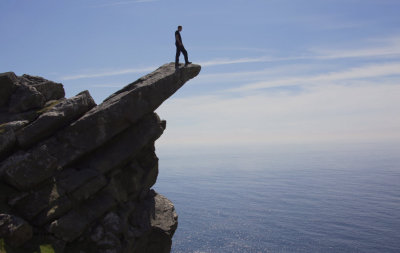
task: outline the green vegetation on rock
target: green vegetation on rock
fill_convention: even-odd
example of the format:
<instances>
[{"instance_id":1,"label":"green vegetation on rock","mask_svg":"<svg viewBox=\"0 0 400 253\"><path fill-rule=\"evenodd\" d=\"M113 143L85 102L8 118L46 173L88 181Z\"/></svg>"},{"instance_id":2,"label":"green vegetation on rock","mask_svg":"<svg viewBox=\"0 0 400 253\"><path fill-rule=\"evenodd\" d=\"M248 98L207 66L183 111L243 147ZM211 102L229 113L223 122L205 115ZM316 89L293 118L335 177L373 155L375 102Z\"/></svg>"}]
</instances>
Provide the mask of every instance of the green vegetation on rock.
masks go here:
<instances>
[{"instance_id":1,"label":"green vegetation on rock","mask_svg":"<svg viewBox=\"0 0 400 253\"><path fill-rule=\"evenodd\" d=\"M0 134L4 133L6 131L4 126L7 124L0 124Z\"/></svg>"},{"instance_id":2,"label":"green vegetation on rock","mask_svg":"<svg viewBox=\"0 0 400 253\"><path fill-rule=\"evenodd\" d=\"M51 244L44 244L39 246L39 251L35 251L32 253L55 253L55 251ZM5 243L4 238L0 238L0 253L7 253L6 247ZM19 250L17 250L17 252L22 252ZM13 253L9 251L8 253Z\"/></svg>"},{"instance_id":3,"label":"green vegetation on rock","mask_svg":"<svg viewBox=\"0 0 400 253\"><path fill-rule=\"evenodd\" d=\"M57 100L55 101L50 103L45 107L37 111L38 114L42 114L47 112L51 110L52 108L61 102L61 100Z\"/></svg>"},{"instance_id":4,"label":"green vegetation on rock","mask_svg":"<svg viewBox=\"0 0 400 253\"><path fill-rule=\"evenodd\" d=\"M5 247L5 243L3 238L0 238L0 253L6 253Z\"/></svg>"},{"instance_id":5,"label":"green vegetation on rock","mask_svg":"<svg viewBox=\"0 0 400 253\"><path fill-rule=\"evenodd\" d=\"M45 244L47 245L40 245L40 253L55 253L54 249L53 248L50 244Z\"/></svg>"}]
</instances>

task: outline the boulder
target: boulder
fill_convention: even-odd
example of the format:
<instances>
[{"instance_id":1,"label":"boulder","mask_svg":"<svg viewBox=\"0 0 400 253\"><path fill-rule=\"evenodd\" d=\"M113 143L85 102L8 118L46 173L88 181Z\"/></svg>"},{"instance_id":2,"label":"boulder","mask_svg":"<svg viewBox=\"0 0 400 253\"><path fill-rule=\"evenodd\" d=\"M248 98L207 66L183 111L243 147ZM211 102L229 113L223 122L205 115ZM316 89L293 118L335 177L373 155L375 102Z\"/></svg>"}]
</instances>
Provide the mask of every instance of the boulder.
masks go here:
<instances>
[{"instance_id":1,"label":"boulder","mask_svg":"<svg viewBox=\"0 0 400 253\"><path fill-rule=\"evenodd\" d=\"M16 138L13 130L2 130L0 127L0 161L13 150L16 144ZM0 168L0 175L1 177L1 172L2 170Z\"/></svg>"},{"instance_id":2,"label":"boulder","mask_svg":"<svg viewBox=\"0 0 400 253\"><path fill-rule=\"evenodd\" d=\"M18 86L17 82L18 82L17 76L12 72L8 72L4 73L0 73L0 108L7 105L8 102L11 96Z\"/></svg>"},{"instance_id":3,"label":"boulder","mask_svg":"<svg viewBox=\"0 0 400 253\"><path fill-rule=\"evenodd\" d=\"M77 189L75 190L70 194L72 199L77 202L80 202L86 200L92 196L108 184L108 183L107 179L103 176L99 176L92 179L87 182L83 185Z\"/></svg>"},{"instance_id":4,"label":"boulder","mask_svg":"<svg viewBox=\"0 0 400 253\"><path fill-rule=\"evenodd\" d=\"M171 239L177 227L178 223L178 217L175 210L173 203L167 199L167 198L160 194L156 193L154 197L155 208L154 209L155 213L151 217L151 226L154 230L161 231Z\"/></svg>"},{"instance_id":5,"label":"boulder","mask_svg":"<svg viewBox=\"0 0 400 253\"><path fill-rule=\"evenodd\" d=\"M24 85L19 85L15 92L13 94L10 98L9 105L9 112L14 113L24 112L32 109L36 109L41 108L45 104L45 100L44 96L33 87Z\"/></svg>"},{"instance_id":6,"label":"boulder","mask_svg":"<svg viewBox=\"0 0 400 253\"><path fill-rule=\"evenodd\" d=\"M0 125L0 161L12 152L16 145L16 140L15 131L16 131L24 126L30 122L27 121L15 121L11 122Z\"/></svg>"},{"instance_id":7,"label":"boulder","mask_svg":"<svg viewBox=\"0 0 400 253\"><path fill-rule=\"evenodd\" d=\"M35 149L31 152L25 152L21 151L9 157L4 161L0 167L0 173L3 172L3 176L7 183L20 190L28 190L52 176L59 166L56 159L49 154L49 151L46 145L42 145Z\"/></svg>"},{"instance_id":8,"label":"boulder","mask_svg":"<svg viewBox=\"0 0 400 253\"><path fill-rule=\"evenodd\" d=\"M20 218L16 216L8 214L0 214L0 238L5 238L6 242L10 245L14 247L18 247L22 245L31 239L33 234L32 232L32 228L27 222Z\"/></svg>"},{"instance_id":9,"label":"boulder","mask_svg":"<svg viewBox=\"0 0 400 253\"><path fill-rule=\"evenodd\" d=\"M109 171L125 165L131 160L141 151L143 147L149 143L152 143L162 135L164 129L163 129L157 114L153 113L147 115L141 120L114 138L103 147L92 153L76 165L77 166L83 168L89 168L98 170L102 173L105 173Z\"/></svg>"},{"instance_id":10,"label":"boulder","mask_svg":"<svg viewBox=\"0 0 400 253\"><path fill-rule=\"evenodd\" d=\"M69 168L64 170L55 177L55 181L58 187L67 193L70 193L74 191L85 184L94 179L102 176L103 175L96 170L94 169L79 169Z\"/></svg>"},{"instance_id":11,"label":"boulder","mask_svg":"<svg viewBox=\"0 0 400 253\"><path fill-rule=\"evenodd\" d=\"M65 96L65 92L62 84L60 83L56 83L48 80L42 77L23 74L25 75L23 75L17 78L20 84L28 86L28 85L32 86L44 96L45 100L45 101L56 100L63 98Z\"/></svg>"},{"instance_id":12,"label":"boulder","mask_svg":"<svg viewBox=\"0 0 400 253\"><path fill-rule=\"evenodd\" d=\"M120 205L117 210L111 211L104 215L102 219L87 228L85 233L81 236L88 239L76 241L67 245L66 252L122 252L155 253L165 253L170 252L172 241L171 239L177 227L177 216L174 206L168 199L154 191L150 191L143 200L138 202L133 200Z\"/></svg>"},{"instance_id":13,"label":"boulder","mask_svg":"<svg viewBox=\"0 0 400 253\"><path fill-rule=\"evenodd\" d=\"M140 179L142 183L143 184L141 184L144 189L150 189L156 182L156 181L158 174L158 158L155 153L155 152L154 144L148 146L143 149L141 154L138 155L138 159L137 160L140 167L144 168L144 174L142 178Z\"/></svg>"},{"instance_id":14,"label":"boulder","mask_svg":"<svg viewBox=\"0 0 400 253\"><path fill-rule=\"evenodd\" d=\"M17 134L17 139L18 143L21 147L26 148L39 141L54 134L56 131L77 119L96 105L93 99L90 95L88 91L84 91L72 98L60 101L56 101L47 106L50 107L33 122L19 131Z\"/></svg>"},{"instance_id":15,"label":"boulder","mask_svg":"<svg viewBox=\"0 0 400 253\"><path fill-rule=\"evenodd\" d=\"M0 112L0 124L3 124L15 121L26 121L31 122L35 120L39 115L39 114L38 110L33 110L29 111L20 113L11 113L7 111L7 112L4 111Z\"/></svg>"},{"instance_id":16,"label":"boulder","mask_svg":"<svg viewBox=\"0 0 400 253\"><path fill-rule=\"evenodd\" d=\"M12 213L12 208L9 204L9 201L12 196L15 196L19 194L19 192L14 188L6 184L0 184L0 213Z\"/></svg>"},{"instance_id":17,"label":"boulder","mask_svg":"<svg viewBox=\"0 0 400 253\"><path fill-rule=\"evenodd\" d=\"M65 92L62 84L49 81L45 81L37 84L35 84L32 86L43 95L45 99L45 101L57 100L62 98L65 96Z\"/></svg>"},{"instance_id":18,"label":"boulder","mask_svg":"<svg viewBox=\"0 0 400 253\"><path fill-rule=\"evenodd\" d=\"M68 242L72 242L82 234L88 227L92 222L101 217L110 210L115 207L116 203L111 194L110 194L105 190L99 193L98 195L84 203L84 204L77 209L72 210L66 215L55 221L53 221L49 227L49 232L53 233L59 238L64 240Z\"/></svg>"},{"instance_id":19,"label":"boulder","mask_svg":"<svg viewBox=\"0 0 400 253\"><path fill-rule=\"evenodd\" d=\"M20 215L27 220L31 221L34 217L47 208L55 205L53 204L66 195L55 183L50 182L39 189L38 189L29 193L23 193L12 198L9 203L16 210L17 210Z\"/></svg>"},{"instance_id":20,"label":"boulder","mask_svg":"<svg viewBox=\"0 0 400 253\"><path fill-rule=\"evenodd\" d=\"M18 121L14 121L3 124L0 127L0 133L2 129L6 131L11 130L15 132L30 123L29 122L29 121L24 120L20 120Z\"/></svg>"},{"instance_id":21,"label":"boulder","mask_svg":"<svg viewBox=\"0 0 400 253\"><path fill-rule=\"evenodd\" d=\"M32 221L32 224L40 227L45 225L63 216L69 211L73 208L73 202L66 196L61 196L61 197L57 199L50 204L37 215L35 217Z\"/></svg>"},{"instance_id":22,"label":"boulder","mask_svg":"<svg viewBox=\"0 0 400 253\"><path fill-rule=\"evenodd\" d=\"M49 80L46 79L42 77L38 76L34 76L26 74L22 74L24 75L18 77L18 80L20 84L25 85L33 85L38 84L49 81Z\"/></svg>"},{"instance_id":23,"label":"boulder","mask_svg":"<svg viewBox=\"0 0 400 253\"><path fill-rule=\"evenodd\" d=\"M130 221L133 227L140 229L136 232L139 236L133 247L132 252L161 253L169 253L172 245L172 237L178 225L178 218L173 205L168 199L154 191L151 191L148 198L146 198L132 215Z\"/></svg>"}]
</instances>

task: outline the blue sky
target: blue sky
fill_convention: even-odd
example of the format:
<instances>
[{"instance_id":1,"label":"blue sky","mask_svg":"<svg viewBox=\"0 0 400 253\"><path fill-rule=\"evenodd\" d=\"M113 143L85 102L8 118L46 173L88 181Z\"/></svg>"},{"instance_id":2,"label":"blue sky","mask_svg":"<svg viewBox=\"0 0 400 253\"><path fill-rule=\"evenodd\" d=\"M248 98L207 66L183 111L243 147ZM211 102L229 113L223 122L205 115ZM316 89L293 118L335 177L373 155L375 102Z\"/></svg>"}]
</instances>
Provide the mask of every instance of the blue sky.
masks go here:
<instances>
[{"instance_id":1,"label":"blue sky","mask_svg":"<svg viewBox=\"0 0 400 253\"><path fill-rule=\"evenodd\" d=\"M13 71L19 75L27 73L63 83L68 98L87 88L98 104L110 94L163 64L175 60L174 32L178 24L183 26L182 37L191 61L202 65L202 72L159 108L158 112L169 124L158 145L238 145L278 143L400 142L400 15L400 2L396 0L219 0L210 1L172 0L73 0L65 1L43 0L1 0L0 5L2 12L0 19L1 49L0 72Z\"/></svg>"}]
</instances>

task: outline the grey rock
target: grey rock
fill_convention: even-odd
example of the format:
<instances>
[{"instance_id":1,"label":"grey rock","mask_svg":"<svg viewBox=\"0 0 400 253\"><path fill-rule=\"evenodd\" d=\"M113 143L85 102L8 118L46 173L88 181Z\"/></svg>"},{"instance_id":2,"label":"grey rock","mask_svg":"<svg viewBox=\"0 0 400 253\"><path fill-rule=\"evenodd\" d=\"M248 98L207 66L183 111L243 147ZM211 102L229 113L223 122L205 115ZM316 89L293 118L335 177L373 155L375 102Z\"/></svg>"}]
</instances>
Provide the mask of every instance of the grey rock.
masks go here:
<instances>
[{"instance_id":1,"label":"grey rock","mask_svg":"<svg viewBox=\"0 0 400 253\"><path fill-rule=\"evenodd\" d=\"M71 168L69 168L64 170L55 177L56 182L57 186L65 192L70 193L74 191L80 187L94 179L102 176L103 175L96 170L94 169L83 169L79 170Z\"/></svg>"},{"instance_id":2,"label":"grey rock","mask_svg":"<svg viewBox=\"0 0 400 253\"><path fill-rule=\"evenodd\" d=\"M37 76L25 75L18 77L12 74L4 74L7 85L0 88L11 87L9 94L4 95L4 103L0 107L0 200L0 213L14 213L34 226L33 236L28 240L18 240L13 244L6 242L11 251L33 253L39 250L39 245L51 244L56 253L111 252L119 253L128 252L169 252L171 245L171 239L177 227L177 216L171 202L151 189L157 179L159 167L154 144L166 128L166 121L162 121L154 111L186 82L198 74L201 66L192 64L175 72L174 62L166 65L128 85L108 98L97 107L87 91L83 92L72 98L65 99L62 84L58 84Z\"/></svg>"},{"instance_id":3,"label":"grey rock","mask_svg":"<svg viewBox=\"0 0 400 253\"><path fill-rule=\"evenodd\" d=\"M41 108L45 104L45 100L44 96L33 87L31 86L19 85L15 92L13 94L10 98L9 105L9 112L14 113L24 112L32 109Z\"/></svg>"},{"instance_id":4,"label":"grey rock","mask_svg":"<svg viewBox=\"0 0 400 253\"><path fill-rule=\"evenodd\" d=\"M109 171L120 167L126 164L135 157L135 155L139 153L146 144L152 143L161 136L163 132L158 115L154 113L152 113L145 116L138 122L117 136L103 147L97 150L81 161L78 165L79 167L86 168L96 169L103 173L105 173Z\"/></svg>"},{"instance_id":5,"label":"grey rock","mask_svg":"<svg viewBox=\"0 0 400 253\"><path fill-rule=\"evenodd\" d=\"M62 196L51 202L44 210L43 210L32 220L32 224L38 226L43 226L63 216L64 215L73 208L73 202L66 196Z\"/></svg>"},{"instance_id":6,"label":"grey rock","mask_svg":"<svg viewBox=\"0 0 400 253\"><path fill-rule=\"evenodd\" d=\"M154 143L153 145L149 146L142 150L142 152L138 157L138 162L141 167L144 168L144 174L142 178L141 177L142 184L142 188L146 189L150 189L155 183L158 175L158 158L155 153Z\"/></svg>"},{"instance_id":7,"label":"grey rock","mask_svg":"<svg viewBox=\"0 0 400 253\"><path fill-rule=\"evenodd\" d=\"M42 77L24 74L18 78L19 83L23 85L29 85L35 87L37 91L38 91L44 96L46 101L62 99L65 95L65 92L62 84L60 83L56 83L48 80Z\"/></svg>"},{"instance_id":8,"label":"grey rock","mask_svg":"<svg viewBox=\"0 0 400 253\"><path fill-rule=\"evenodd\" d=\"M93 242L95 246L74 241L72 244L75 249L79 249L88 252L102 252L105 250L113 249L117 252L132 252L165 253L170 252L172 240L171 239L177 227L177 217L174 206L169 200L153 191L150 191L148 195L142 201L138 202L133 200L119 206L118 212L112 211L105 215L100 222L93 225L92 228L87 230L87 236L89 241ZM72 251L67 250L67 252L76 252Z\"/></svg>"},{"instance_id":9,"label":"grey rock","mask_svg":"<svg viewBox=\"0 0 400 253\"><path fill-rule=\"evenodd\" d=\"M121 218L114 212L110 212L101 220L100 224L93 229L90 238L96 244L96 248L102 252L109 252L109 250L113 250L115 252L121 252L122 246L122 240L119 238L123 238L123 224Z\"/></svg>"},{"instance_id":10,"label":"grey rock","mask_svg":"<svg viewBox=\"0 0 400 253\"><path fill-rule=\"evenodd\" d=\"M88 91L84 91L74 97L58 102L56 101L54 106L53 106L46 112L42 114L33 122L18 132L17 137L18 144L22 147L26 148L39 141L54 134L58 130L77 119L96 105L93 99L90 95Z\"/></svg>"},{"instance_id":11,"label":"grey rock","mask_svg":"<svg viewBox=\"0 0 400 253\"><path fill-rule=\"evenodd\" d=\"M7 72L5 73L1 73L0 76L0 107L7 105L10 98L13 93L17 88L18 84L17 85L18 80L16 76L13 72Z\"/></svg>"},{"instance_id":12,"label":"grey rock","mask_svg":"<svg viewBox=\"0 0 400 253\"><path fill-rule=\"evenodd\" d=\"M9 186L5 184L0 183L0 213L12 213L12 209L9 204L9 200L12 196L16 196L18 193L18 191L12 187Z\"/></svg>"},{"instance_id":13,"label":"grey rock","mask_svg":"<svg viewBox=\"0 0 400 253\"><path fill-rule=\"evenodd\" d=\"M114 207L115 207L116 203L112 196L106 190L101 192L95 197L85 203L78 209L71 210L68 214L55 221L52 222L49 228L49 232L53 233L59 238L64 240L68 242L72 242L77 238L88 228L91 223L102 216Z\"/></svg>"},{"instance_id":14,"label":"grey rock","mask_svg":"<svg viewBox=\"0 0 400 253\"><path fill-rule=\"evenodd\" d=\"M114 198L121 202L125 202L131 199L140 199L141 195L144 191L149 189L155 184L158 174L158 159L154 152L154 149L148 147L144 147L142 151L138 154L136 159L131 162L125 167L121 169L115 170L111 173L110 180L110 184Z\"/></svg>"},{"instance_id":15,"label":"grey rock","mask_svg":"<svg viewBox=\"0 0 400 253\"><path fill-rule=\"evenodd\" d=\"M102 223L102 224L106 231L110 232L116 235L119 235L123 233L123 230L121 218L114 212L110 212L103 218Z\"/></svg>"},{"instance_id":16,"label":"grey rock","mask_svg":"<svg viewBox=\"0 0 400 253\"><path fill-rule=\"evenodd\" d=\"M104 230L103 226L99 225L97 226L91 231L90 238L92 241L97 243L101 241L104 236L105 232L105 228Z\"/></svg>"},{"instance_id":17,"label":"grey rock","mask_svg":"<svg viewBox=\"0 0 400 253\"><path fill-rule=\"evenodd\" d=\"M31 163L31 167L36 168L41 165L42 161L47 160L51 157L56 159L51 164L53 165L58 162L57 166L64 167L70 164L88 153L101 146L129 127L145 115L153 112L163 101L169 97L187 81L198 74L201 66L193 64L179 72L175 72L174 64L167 64L150 74L127 86L124 91L114 95L100 105L93 108L78 120L67 127L63 131L58 133L52 138L46 140L43 144L48 147L49 152L40 151L38 146L29 152L39 155L29 161ZM54 171L55 168L47 166L46 171ZM21 171L18 167L13 170ZM49 175L43 174L43 178ZM41 153L44 157L39 157Z\"/></svg>"},{"instance_id":18,"label":"grey rock","mask_svg":"<svg viewBox=\"0 0 400 253\"><path fill-rule=\"evenodd\" d=\"M131 219L131 224L136 228L138 228L141 233L134 245L132 252L161 253L166 253L170 252L172 244L172 237L178 225L178 218L173 205L168 199L163 196L152 191L147 199L144 200L133 215Z\"/></svg>"},{"instance_id":19,"label":"grey rock","mask_svg":"<svg viewBox=\"0 0 400 253\"><path fill-rule=\"evenodd\" d=\"M155 230L159 230L168 235L172 238L173 235L177 227L178 223L178 217L175 210L173 203L167 199L167 198L160 194L156 194L154 197L155 207L155 212L154 216L151 216L151 227Z\"/></svg>"},{"instance_id":20,"label":"grey rock","mask_svg":"<svg viewBox=\"0 0 400 253\"><path fill-rule=\"evenodd\" d=\"M22 74L24 75L18 77L19 83L25 85L33 85L38 84L49 81L49 80L46 79L42 77L38 76L34 76L26 74Z\"/></svg>"},{"instance_id":21,"label":"grey rock","mask_svg":"<svg viewBox=\"0 0 400 253\"><path fill-rule=\"evenodd\" d=\"M27 121L15 121L11 122L0 125L0 161L12 152L16 145L16 140L15 131L16 131L24 126L30 122ZM0 172L0 177L1 175L1 170Z\"/></svg>"},{"instance_id":22,"label":"grey rock","mask_svg":"<svg viewBox=\"0 0 400 253\"><path fill-rule=\"evenodd\" d=\"M62 98L65 96L65 92L62 84L61 83L57 83L50 81L45 81L37 84L35 84L32 86L43 95L46 101L57 100Z\"/></svg>"},{"instance_id":23,"label":"grey rock","mask_svg":"<svg viewBox=\"0 0 400 253\"><path fill-rule=\"evenodd\" d=\"M3 130L7 131L8 130L13 130L14 132L20 129L30 123L26 120L21 120L19 121L14 121L3 124L0 127L0 133Z\"/></svg>"},{"instance_id":24,"label":"grey rock","mask_svg":"<svg viewBox=\"0 0 400 253\"><path fill-rule=\"evenodd\" d=\"M108 182L104 176L100 176L94 178L77 189L71 193L71 198L74 200L79 202L87 199L96 193L105 186L106 186Z\"/></svg>"},{"instance_id":25,"label":"grey rock","mask_svg":"<svg viewBox=\"0 0 400 253\"><path fill-rule=\"evenodd\" d=\"M201 65L192 64L184 68L180 69L180 71L176 71L174 63L170 63L164 65L160 67L155 71L147 75L140 78L136 81L126 86L120 90L108 97L105 101L111 100L115 97L119 95L126 96L124 93L133 91L139 89L139 91L146 92L143 88L153 90L154 93L149 102L150 103L158 107L162 102L168 98L178 90L184 83L198 75L201 69ZM142 94L141 99L146 99L146 95L150 94ZM144 103L144 101L137 101L137 103Z\"/></svg>"},{"instance_id":26,"label":"grey rock","mask_svg":"<svg viewBox=\"0 0 400 253\"><path fill-rule=\"evenodd\" d=\"M132 163L126 167L122 169L118 170L112 172L110 177L111 177L109 185L114 198L120 202L125 202L139 193L141 188L141 183L140 181L143 174L143 169L137 165L135 166L136 163Z\"/></svg>"},{"instance_id":27,"label":"grey rock","mask_svg":"<svg viewBox=\"0 0 400 253\"><path fill-rule=\"evenodd\" d=\"M35 120L39 115L39 111L37 110L33 110L29 111L20 113L11 113L7 111L8 112L0 112L0 124L4 124L9 122L18 121L26 121L31 122Z\"/></svg>"},{"instance_id":28,"label":"grey rock","mask_svg":"<svg viewBox=\"0 0 400 253\"><path fill-rule=\"evenodd\" d=\"M12 152L12 151L16 145L16 138L13 130L2 130L0 127L0 161L7 155ZM0 166L0 178L2 174L2 170Z\"/></svg>"},{"instance_id":29,"label":"grey rock","mask_svg":"<svg viewBox=\"0 0 400 253\"><path fill-rule=\"evenodd\" d=\"M112 233L106 233L103 238L102 240L97 243L97 247L99 248L101 253L114 253L121 252L121 240L116 236Z\"/></svg>"},{"instance_id":30,"label":"grey rock","mask_svg":"<svg viewBox=\"0 0 400 253\"><path fill-rule=\"evenodd\" d=\"M3 171L5 180L11 185L20 190L27 190L38 184L42 182L53 175L53 174L59 167L56 159L49 154L49 151L46 145L42 145L35 149L31 152L19 152L9 157L4 161L0 167L0 172Z\"/></svg>"},{"instance_id":31,"label":"grey rock","mask_svg":"<svg viewBox=\"0 0 400 253\"><path fill-rule=\"evenodd\" d=\"M28 220L31 220L42 211L49 207L53 207L57 201L64 196L64 192L54 183L48 183L44 187L30 193L23 193L15 197L10 201L10 205L24 218Z\"/></svg>"},{"instance_id":32,"label":"grey rock","mask_svg":"<svg viewBox=\"0 0 400 253\"><path fill-rule=\"evenodd\" d=\"M83 214L75 210L72 210L66 215L59 219L52 222L49 227L49 232L53 233L59 238L65 241L70 242L74 240L80 236L84 231L89 224L89 223Z\"/></svg>"},{"instance_id":33,"label":"grey rock","mask_svg":"<svg viewBox=\"0 0 400 253\"><path fill-rule=\"evenodd\" d=\"M16 216L7 214L0 214L0 238L5 238L6 242L12 246L18 247L22 245L31 239L33 234L32 231L32 227L24 220Z\"/></svg>"},{"instance_id":34,"label":"grey rock","mask_svg":"<svg viewBox=\"0 0 400 253\"><path fill-rule=\"evenodd\" d=\"M110 97L101 104L91 110L56 136L58 142L50 142L49 146L53 152L54 156L58 158L62 166L67 165L87 153L102 145L130 126L138 121L141 117L154 111L168 98L178 90L184 83L197 75L200 71L200 66L192 64L180 71L176 72L173 63L164 65L152 73L141 78ZM61 141L64 145L59 145Z\"/></svg>"}]
</instances>

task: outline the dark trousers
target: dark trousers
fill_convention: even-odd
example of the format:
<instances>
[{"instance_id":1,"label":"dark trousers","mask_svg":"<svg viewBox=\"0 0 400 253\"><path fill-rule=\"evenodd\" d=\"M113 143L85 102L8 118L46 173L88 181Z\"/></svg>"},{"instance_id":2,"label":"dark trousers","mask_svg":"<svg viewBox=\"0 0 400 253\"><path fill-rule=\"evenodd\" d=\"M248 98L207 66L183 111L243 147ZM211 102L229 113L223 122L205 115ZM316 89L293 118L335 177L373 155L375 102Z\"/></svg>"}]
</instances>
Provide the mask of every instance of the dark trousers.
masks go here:
<instances>
[{"instance_id":1,"label":"dark trousers","mask_svg":"<svg viewBox=\"0 0 400 253\"><path fill-rule=\"evenodd\" d=\"M190 62L188 60L188 55L186 49L185 50L184 46L176 45L176 51L175 66L178 66L179 65L179 61L180 53L182 52L184 56L185 60L185 64L186 63Z\"/></svg>"}]
</instances>

